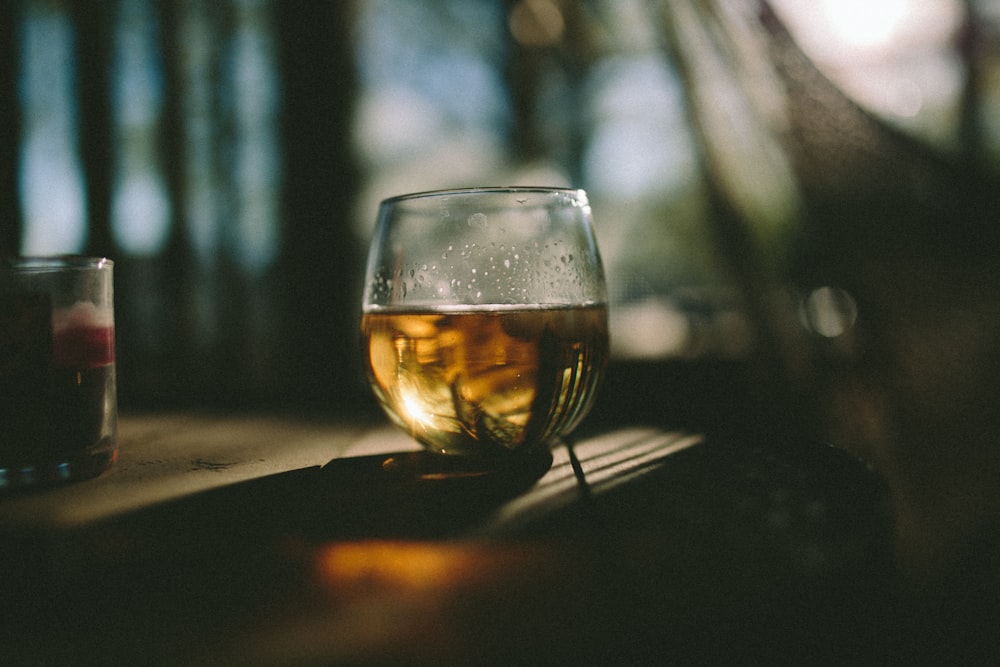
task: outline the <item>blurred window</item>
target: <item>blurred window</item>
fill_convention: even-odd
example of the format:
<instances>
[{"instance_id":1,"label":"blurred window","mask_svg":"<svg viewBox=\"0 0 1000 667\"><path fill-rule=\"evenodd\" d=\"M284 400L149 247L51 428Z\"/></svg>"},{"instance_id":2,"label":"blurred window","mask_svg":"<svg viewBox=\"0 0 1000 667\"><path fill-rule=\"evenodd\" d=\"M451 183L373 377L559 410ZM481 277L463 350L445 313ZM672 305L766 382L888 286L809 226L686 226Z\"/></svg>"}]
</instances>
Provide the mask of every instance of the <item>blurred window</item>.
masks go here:
<instances>
[{"instance_id":1,"label":"blurred window","mask_svg":"<svg viewBox=\"0 0 1000 667\"><path fill-rule=\"evenodd\" d=\"M782 158L780 92L765 49L750 29L756 4L692 0L370 0L288 3L265 0L115 0L98 4L60 0L21 0L0 5L0 38L9 57L0 62L3 182L0 252L112 255L119 263L118 298L123 388L154 400L193 393L221 400L367 391L354 377L353 336L360 266L379 200L402 192L486 184L574 186L589 190L609 281L615 358L660 359L745 355L750 329L734 297L740 278L719 251L711 177L719 179L760 228L752 232L777 238L799 202L789 163ZM941 152L1000 168L1000 8L989 0L759 1L771 5L820 72L874 117ZM711 98L700 127L692 117L692 83ZM698 79L689 80L678 54L697 53ZM699 30L712 21L728 30ZM734 62L733 53L758 54Z\"/></svg>"},{"instance_id":2,"label":"blurred window","mask_svg":"<svg viewBox=\"0 0 1000 667\"><path fill-rule=\"evenodd\" d=\"M76 81L75 32L66 7L59 2L28 2L20 28L20 56L21 70L18 80L22 126L22 140L19 159L19 180L21 205L25 219L20 251L33 255L81 252L87 237L86 194L80 154L78 101L75 92Z\"/></svg>"}]
</instances>

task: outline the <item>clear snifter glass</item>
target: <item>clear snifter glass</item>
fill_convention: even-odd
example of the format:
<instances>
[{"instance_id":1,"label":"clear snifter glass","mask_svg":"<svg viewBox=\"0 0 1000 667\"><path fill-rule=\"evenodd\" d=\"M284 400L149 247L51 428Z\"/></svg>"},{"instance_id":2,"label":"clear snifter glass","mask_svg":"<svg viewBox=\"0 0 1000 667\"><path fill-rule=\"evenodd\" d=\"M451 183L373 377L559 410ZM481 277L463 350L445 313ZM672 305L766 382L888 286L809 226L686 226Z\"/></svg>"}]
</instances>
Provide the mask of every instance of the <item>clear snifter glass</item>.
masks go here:
<instances>
[{"instance_id":1,"label":"clear snifter glass","mask_svg":"<svg viewBox=\"0 0 1000 667\"><path fill-rule=\"evenodd\" d=\"M533 450L573 431L591 407L608 358L607 302L604 274L592 227L592 213L584 190L514 187L440 191L400 196L382 201L368 259L361 328L364 363L372 389L388 416L432 452L488 456Z\"/></svg>"}]
</instances>

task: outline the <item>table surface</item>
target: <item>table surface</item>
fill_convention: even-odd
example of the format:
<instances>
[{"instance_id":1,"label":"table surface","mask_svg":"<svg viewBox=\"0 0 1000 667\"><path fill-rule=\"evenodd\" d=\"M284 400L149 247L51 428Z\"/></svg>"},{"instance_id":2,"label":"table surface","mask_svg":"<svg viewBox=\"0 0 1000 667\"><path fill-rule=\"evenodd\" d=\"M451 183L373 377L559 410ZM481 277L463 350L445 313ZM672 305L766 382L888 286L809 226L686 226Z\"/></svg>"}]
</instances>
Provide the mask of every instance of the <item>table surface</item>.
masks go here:
<instances>
[{"instance_id":1,"label":"table surface","mask_svg":"<svg viewBox=\"0 0 1000 667\"><path fill-rule=\"evenodd\" d=\"M441 664L606 661L640 663L655 659L782 659L805 648L845 659L913 648L911 630L886 631L899 599L892 578L883 488L868 470L829 448L776 448L637 425L591 433L515 464L490 470L445 463L420 451L406 435L389 426L285 415L123 414L120 426L120 457L114 468L96 479L0 499L0 567L6 575L0 605L5 655L15 664ZM880 627L879 641L873 644L871 627Z\"/></svg>"}]
</instances>

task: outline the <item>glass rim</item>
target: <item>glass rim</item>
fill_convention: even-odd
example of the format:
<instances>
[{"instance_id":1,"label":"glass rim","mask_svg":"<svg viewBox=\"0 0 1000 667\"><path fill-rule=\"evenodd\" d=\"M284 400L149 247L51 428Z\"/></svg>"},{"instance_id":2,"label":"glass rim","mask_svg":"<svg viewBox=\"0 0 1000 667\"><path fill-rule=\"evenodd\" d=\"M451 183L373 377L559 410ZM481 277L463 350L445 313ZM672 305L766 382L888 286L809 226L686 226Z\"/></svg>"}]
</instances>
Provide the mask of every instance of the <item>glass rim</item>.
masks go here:
<instances>
[{"instance_id":1,"label":"glass rim","mask_svg":"<svg viewBox=\"0 0 1000 667\"><path fill-rule=\"evenodd\" d=\"M421 191L396 195L382 200L380 206L392 205L398 203L421 199L448 196L458 196L476 194L559 194L582 195L586 203L586 191L581 188L554 186L478 186L474 187L451 188Z\"/></svg>"},{"instance_id":2,"label":"glass rim","mask_svg":"<svg viewBox=\"0 0 1000 667\"><path fill-rule=\"evenodd\" d=\"M0 269L27 272L40 272L64 270L81 270L110 268L114 267L114 261L106 257L65 254L67 255L35 256L16 256L0 258Z\"/></svg>"}]
</instances>

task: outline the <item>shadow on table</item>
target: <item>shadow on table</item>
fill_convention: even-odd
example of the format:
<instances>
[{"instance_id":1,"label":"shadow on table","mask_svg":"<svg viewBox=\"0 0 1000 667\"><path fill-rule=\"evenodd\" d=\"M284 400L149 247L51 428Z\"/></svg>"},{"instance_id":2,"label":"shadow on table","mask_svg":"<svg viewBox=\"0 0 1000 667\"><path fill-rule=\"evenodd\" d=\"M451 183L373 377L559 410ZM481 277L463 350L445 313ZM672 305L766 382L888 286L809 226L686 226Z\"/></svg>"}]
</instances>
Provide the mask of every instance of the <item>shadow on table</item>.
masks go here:
<instances>
[{"instance_id":1,"label":"shadow on table","mask_svg":"<svg viewBox=\"0 0 1000 667\"><path fill-rule=\"evenodd\" d=\"M553 461L550 451L540 451L501 461L474 460L438 456L422 450L335 459L323 466L315 466L257 478L190 495L78 528L0 536L5 543L1 558L9 582L22 590L10 590L0 601L34 595L38 586L76 579L94 570L108 570L109 579L119 579L115 570L158 563L169 571L189 561L204 570L233 567L233 560L292 539L315 541L362 539L435 539L458 535L467 526L489 514L506 501L523 493L548 471Z\"/></svg>"},{"instance_id":2,"label":"shadow on table","mask_svg":"<svg viewBox=\"0 0 1000 667\"><path fill-rule=\"evenodd\" d=\"M327 465L294 470L206 491L76 529L0 536L3 589L0 599L0 639L6 664L46 664L53 662L116 664L155 650L163 663L186 662L191 646L207 645L245 610L299 593L307 596L312 584L311 559L317 544L363 540L430 540L453 536L533 485L552 465L552 455L546 450L499 463L446 458L409 451L331 460Z\"/></svg>"},{"instance_id":3,"label":"shadow on table","mask_svg":"<svg viewBox=\"0 0 1000 667\"><path fill-rule=\"evenodd\" d=\"M875 478L852 461L824 447L793 455L741 442L702 441L651 429L624 429L500 467L412 452L348 458L205 492L22 547L18 589L3 597L4 647L23 662L126 663L153 651L164 664L188 664L190 656L223 656L223 663L253 644L257 664L391 664L395 658L428 663L436 656L517 662L546 656L557 661L652 656L782 656L805 640L849 658L894 607L880 507L883 497ZM499 510L535 499L547 510L488 530Z\"/></svg>"}]
</instances>

